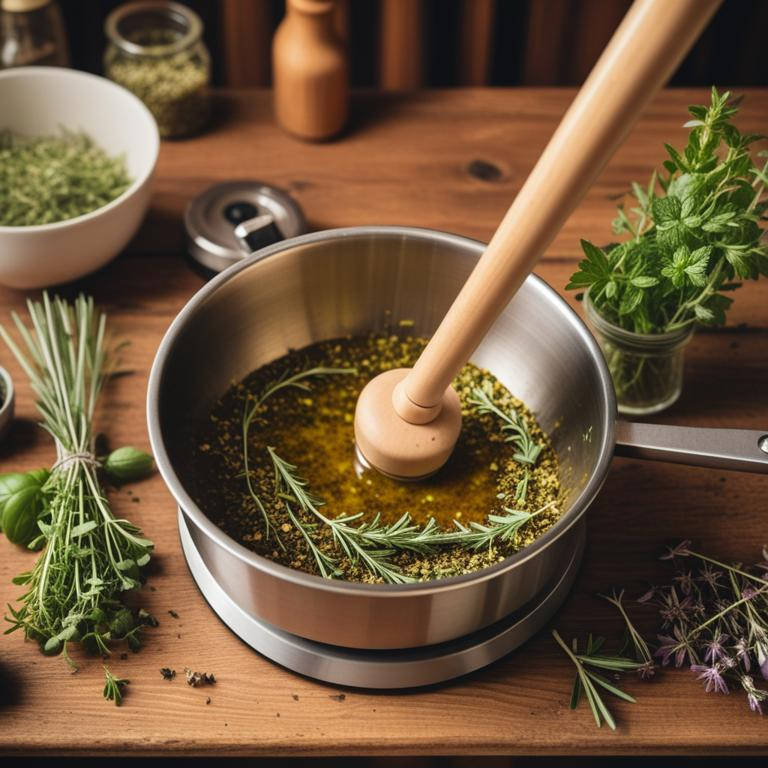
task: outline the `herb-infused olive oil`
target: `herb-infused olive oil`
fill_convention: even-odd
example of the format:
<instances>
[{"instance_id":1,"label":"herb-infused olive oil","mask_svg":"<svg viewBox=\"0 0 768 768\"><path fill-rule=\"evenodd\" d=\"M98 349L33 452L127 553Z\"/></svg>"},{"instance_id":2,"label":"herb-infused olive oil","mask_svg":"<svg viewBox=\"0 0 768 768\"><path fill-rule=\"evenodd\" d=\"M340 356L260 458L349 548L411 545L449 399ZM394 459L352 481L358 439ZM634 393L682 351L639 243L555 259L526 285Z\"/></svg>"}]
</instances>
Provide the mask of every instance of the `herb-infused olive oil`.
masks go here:
<instances>
[{"instance_id":1,"label":"herb-infused olive oil","mask_svg":"<svg viewBox=\"0 0 768 768\"><path fill-rule=\"evenodd\" d=\"M446 577L483 568L524 547L555 523L561 513L557 456L532 414L489 373L468 363L453 382L462 402L463 430L453 455L439 473L419 482L399 482L355 465L353 420L357 397L365 384L382 370L413 365L427 340L393 335L340 339L319 343L289 354L257 370L224 394L199 432L195 453L198 502L226 533L258 553L293 568L350 580L398 582Z\"/></svg>"}]
</instances>

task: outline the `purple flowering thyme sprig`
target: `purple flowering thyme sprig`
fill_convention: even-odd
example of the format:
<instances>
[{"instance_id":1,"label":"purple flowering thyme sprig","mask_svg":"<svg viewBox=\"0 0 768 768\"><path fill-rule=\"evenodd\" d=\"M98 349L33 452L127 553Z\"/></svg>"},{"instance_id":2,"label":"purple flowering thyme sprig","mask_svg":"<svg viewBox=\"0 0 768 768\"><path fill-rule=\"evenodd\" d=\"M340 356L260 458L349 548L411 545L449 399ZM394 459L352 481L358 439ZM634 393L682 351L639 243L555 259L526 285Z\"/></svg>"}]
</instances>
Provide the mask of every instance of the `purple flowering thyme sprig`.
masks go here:
<instances>
[{"instance_id":1,"label":"purple flowering thyme sprig","mask_svg":"<svg viewBox=\"0 0 768 768\"><path fill-rule=\"evenodd\" d=\"M755 672L768 681L768 580L764 577L768 571L768 548L763 548L762 561L750 569L738 564L728 564L693 550L691 541L684 541L669 550L661 559L673 561L679 568L668 587L652 587L638 601L657 606L662 622L662 634L657 635L659 644L654 654L663 666L672 663L679 668L687 665L704 685L706 691L727 694L740 687L745 691L750 710L762 714L763 703L768 701L768 691L755 685ZM694 568L682 568L679 561L691 558L702 564Z\"/></svg>"}]
</instances>

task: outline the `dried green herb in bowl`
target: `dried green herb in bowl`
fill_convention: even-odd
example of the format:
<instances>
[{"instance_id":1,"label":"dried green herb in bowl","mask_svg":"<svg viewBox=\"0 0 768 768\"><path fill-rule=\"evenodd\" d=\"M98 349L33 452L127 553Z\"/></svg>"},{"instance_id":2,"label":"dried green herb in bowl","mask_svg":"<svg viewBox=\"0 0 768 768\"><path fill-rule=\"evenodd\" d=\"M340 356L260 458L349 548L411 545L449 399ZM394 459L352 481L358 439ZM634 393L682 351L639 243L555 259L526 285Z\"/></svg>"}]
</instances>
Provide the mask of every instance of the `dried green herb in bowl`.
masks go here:
<instances>
[{"instance_id":1,"label":"dried green herb in bowl","mask_svg":"<svg viewBox=\"0 0 768 768\"><path fill-rule=\"evenodd\" d=\"M27 136L8 130L0 130L0 226L29 226L53 223L77 217L100 208L120 196L131 184L124 158L110 156L86 134L62 129L59 135L43 136Z\"/></svg>"}]
</instances>

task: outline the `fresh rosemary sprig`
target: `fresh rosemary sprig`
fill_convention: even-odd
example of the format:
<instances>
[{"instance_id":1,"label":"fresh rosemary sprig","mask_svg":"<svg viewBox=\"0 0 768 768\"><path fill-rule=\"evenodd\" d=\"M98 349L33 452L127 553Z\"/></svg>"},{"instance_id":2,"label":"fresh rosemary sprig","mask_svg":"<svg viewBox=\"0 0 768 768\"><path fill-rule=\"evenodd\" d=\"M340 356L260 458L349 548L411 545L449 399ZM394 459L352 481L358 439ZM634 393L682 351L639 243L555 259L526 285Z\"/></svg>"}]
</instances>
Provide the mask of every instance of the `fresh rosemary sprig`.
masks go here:
<instances>
[{"instance_id":1,"label":"fresh rosemary sprig","mask_svg":"<svg viewBox=\"0 0 768 768\"><path fill-rule=\"evenodd\" d=\"M363 513L334 518L324 515L320 510L324 503L308 490L307 481L298 475L295 466L282 459L271 446L268 452L274 468L276 495L285 506L291 520L306 541L322 575L328 579L339 574L336 561L320 549L313 537L313 531L294 514L290 504L295 503L306 513L310 514L331 531L335 544L352 563L360 562L373 575L389 583L408 583L415 580L388 559L397 551L408 550L428 555L443 545L456 545L475 550L491 547L496 540L510 541L523 525L539 514L554 506L557 502L553 501L530 513L505 508L506 515L489 515L489 526L473 522L467 527L455 521L458 531L444 532L431 517L423 528L415 524L407 513L393 524L383 526L379 515L355 527L351 524L362 517Z\"/></svg>"},{"instance_id":2,"label":"fresh rosemary sprig","mask_svg":"<svg viewBox=\"0 0 768 768\"><path fill-rule=\"evenodd\" d=\"M248 493L256 505L263 518L265 527L264 535L268 541L271 529L269 517L262 501L252 485L249 452L249 435L253 421L266 401L277 392L286 388L294 388L305 391L310 390L310 385L306 380L316 377L328 375L343 375L350 374L354 375L358 372L353 368L314 367L289 376L285 373L278 379L270 384L249 403L247 399L242 421L242 437L244 472ZM275 531L275 537L279 545L283 547L279 536Z\"/></svg>"},{"instance_id":3,"label":"fresh rosemary sprig","mask_svg":"<svg viewBox=\"0 0 768 768\"><path fill-rule=\"evenodd\" d=\"M59 136L21 136L6 130L0 130L0 226L24 226L46 224L79 216L103 206L119 196L131 183L123 157L110 157L85 134L63 130Z\"/></svg>"},{"instance_id":4,"label":"fresh rosemary sprig","mask_svg":"<svg viewBox=\"0 0 768 768\"><path fill-rule=\"evenodd\" d=\"M423 528L412 521L409 513L404 513L395 523L388 525L382 525L378 512L371 521L360 525L357 529L358 535L366 542L371 545L376 545L393 550L406 550L423 554L432 554L440 545L458 542L459 536L456 532L445 532L437 524L434 518L430 518ZM353 518L349 516L348 520L357 519L363 514L359 513Z\"/></svg>"},{"instance_id":5,"label":"fresh rosemary sprig","mask_svg":"<svg viewBox=\"0 0 768 768\"><path fill-rule=\"evenodd\" d=\"M601 727L604 720L612 730L616 730L616 724L596 685L621 699L634 703L635 699L601 675L594 671L595 668L614 672L618 672L638 669L642 664L620 656L608 656L599 654L604 642L604 638L595 638L590 634L587 641L586 651L583 655L579 653L577 639L573 639L571 648L567 645L557 631L553 629L552 636L576 667L577 673L572 692L570 704L571 709L576 709L583 693L585 694L597 726Z\"/></svg>"},{"instance_id":6,"label":"fresh rosemary sprig","mask_svg":"<svg viewBox=\"0 0 768 768\"><path fill-rule=\"evenodd\" d=\"M131 682L127 679L124 679L115 677L108 668L104 665L105 683L103 691L103 696L106 701L114 701L115 706L120 706L123 698L123 688Z\"/></svg>"},{"instance_id":7,"label":"fresh rosemary sprig","mask_svg":"<svg viewBox=\"0 0 768 768\"><path fill-rule=\"evenodd\" d=\"M477 407L479 412L495 415L503 421L502 431L512 433L506 440L515 444L517 451L513 457L516 461L530 465L535 464L543 448L541 444L536 443L531 436L524 418L519 415L513 408L506 412L495 404L488 393L481 387L475 387L468 401ZM525 487L527 491L527 481Z\"/></svg>"},{"instance_id":8,"label":"fresh rosemary sprig","mask_svg":"<svg viewBox=\"0 0 768 768\"><path fill-rule=\"evenodd\" d=\"M361 562L372 575L379 577L389 583L406 583L413 580L387 559L394 553L392 548L373 548L360 530L348 524L358 518L361 514L336 518L326 517L318 508L324 505L322 501L314 497L306 488L307 482L296 473L296 467L280 458L272 447L267 448L275 470L275 481L276 493L281 499L294 502L305 512L311 514L330 529L335 543L353 563ZM324 577L334 575L323 571L328 568L327 562L323 566L315 551L317 547L312 547L312 552ZM298 523L305 540L311 538L309 532L305 532ZM294 515L294 525L298 522Z\"/></svg>"},{"instance_id":9,"label":"fresh rosemary sprig","mask_svg":"<svg viewBox=\"0 0 768 768\"><path fill-rule=\"evenodd\" d=\"M469 549L478 550L484 548L490 548L496 540L507 541L512 540L519 529L537 515L553 507L558 502L554 500L531 513L504 507L505 515L488 515L489 525L473 522L468 526L461 525L458 521L454 521L459 530L451 541Z\"/></svg>"},{"instance_id":10,"label":"fresh rosemary sprig","mask_svg":"<svg viewBox=\"0 0 768 768\"><path fill-rule=\"evenodd\" d=\"M303 523L297 518L292 509L287 498L283 498L282 501L289 517L294 526L301 534L311 552L321 574L325 578L333 578L341 575L335 560L318 547L314 541L311 534L310 528L307 524Z\"/></svg>"},{"instance_id":11,"label":"fresh rosemary sprig","mask_svg":"<svg viewBox=\"0 0 768 768\"><path fill-rule=\"evenodd\" d=\"M28 329L14 312L13 318L27 351L23 352L2 325L0 334L30 379L42 418L42 427L54 437L58 459L44 485L45 511L37 522L45 548L31 570L16 577L13 583L26 585L19 609L10 608L10 632L20 629L39 642L45 653L61 652L69 663L66 644L79 641L107 654L110 640L126 639L135 648L141 624L123 602L123 593L141 585L141 569L148 563L153 546L129 520L114 518L100 481L92 431L95 406L106 377L105 316L94 309L93 300L80 296L72 305L44 293L42 302L27 302L32 327Z\"/></svg>"}]
</instances>

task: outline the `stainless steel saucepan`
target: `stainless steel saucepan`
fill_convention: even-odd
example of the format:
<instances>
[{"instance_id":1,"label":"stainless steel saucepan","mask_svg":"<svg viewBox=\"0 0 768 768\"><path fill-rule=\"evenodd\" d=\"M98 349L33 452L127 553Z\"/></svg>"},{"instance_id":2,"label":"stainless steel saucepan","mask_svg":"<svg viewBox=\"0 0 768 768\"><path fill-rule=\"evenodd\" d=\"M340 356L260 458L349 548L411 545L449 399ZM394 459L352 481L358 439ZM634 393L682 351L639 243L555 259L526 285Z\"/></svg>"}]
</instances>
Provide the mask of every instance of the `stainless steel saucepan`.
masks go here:
<instances>
[{"instance_id":1,"label":"stainless steel saucepan","mask_svg":"<svg viewBox=\"0 0 768 768\"><path fill-rule=\"evenodd\" d=\"M283 630L311 640L352 648L410 648L452 640L487 626L520 608L556 577L578 548L584 514L605 481L614 453L732 469L768 472L768 431L698 429L617 422L613 386L599 347L576 313L540 277L529 277L474 354L471 361L489 370L528 405L551 436L560 459L567 509L559 522L532 545L498 564L474 574L415 585L369 585L326 580L276 564L246 549L219 529L190 496L193 436L197 425L232 382L292 349L325 339L385 330L404 318L414 322L413 333L428 336L434 331L484 249L480 242L431 230L393 227L359 227L318 232L273 245L227 270L201 289L177 316L159 347L148 385L148 418L151 443L160 472L183 512L194 543L209 571L231 598L248 613Z\"/></svg>"}]
</instances>

